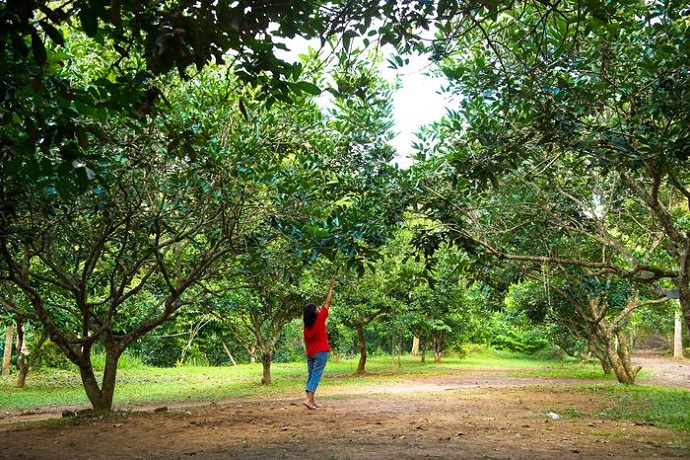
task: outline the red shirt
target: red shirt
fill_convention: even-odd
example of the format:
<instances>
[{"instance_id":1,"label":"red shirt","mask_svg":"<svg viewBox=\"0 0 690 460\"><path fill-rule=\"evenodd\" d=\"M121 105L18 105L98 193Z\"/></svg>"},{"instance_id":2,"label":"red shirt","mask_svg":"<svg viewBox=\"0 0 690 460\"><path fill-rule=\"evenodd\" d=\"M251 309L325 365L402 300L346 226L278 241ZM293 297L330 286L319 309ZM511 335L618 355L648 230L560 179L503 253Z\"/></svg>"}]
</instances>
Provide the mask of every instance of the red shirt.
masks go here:
<instances>
[{"instance_id":1,"label":"red shirt","mask_svg":"<svg viewBox=\"0 0 690 460\"><path fill-rule=\"evenodd\" d=\"M325 325L328 314L329 308L325 306L317 313L316 320L310 329L304 327L304 340L306 348L306 355L309 357L317 353L330 351L328 340L328 337Z\"/></svg>"}]
</instances>

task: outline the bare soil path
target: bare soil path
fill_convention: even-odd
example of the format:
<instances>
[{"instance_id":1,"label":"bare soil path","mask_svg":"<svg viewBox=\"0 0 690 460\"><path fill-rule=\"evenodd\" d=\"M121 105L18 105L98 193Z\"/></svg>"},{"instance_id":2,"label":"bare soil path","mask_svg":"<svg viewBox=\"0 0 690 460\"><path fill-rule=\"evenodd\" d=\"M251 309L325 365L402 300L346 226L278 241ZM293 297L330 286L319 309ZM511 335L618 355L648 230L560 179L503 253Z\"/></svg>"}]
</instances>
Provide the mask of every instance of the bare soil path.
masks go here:
<instances>
[{"instance_id":1,"label":"bare soil path","mask_svg":"<svg viewBox=\"0 0 690 460\"><path fill-rule=\"evenodd\" d=\"M27 420L32 416L6 415L0 427L0 458L17 459L392 459L398 460L431 458L450 459L604 459L690 458L690 440L686 434L640 422L614 421L607 418L606 411L615 402L575 389L576 385L594 382L571 379L519 378L488 370L408 379L400 382L341 389L333 376L319 393L323 408L315 411L306 410L298 395L291 399L259 398L241 398L194 405L170 405L167 410L154 413L153 407L141 407L102 418L76 418L57 422L6 423ZM654 374L639 379L642 384L672 385L690 390L690 363L643 356L633 360ZM57 417L60 413L41 413L33 417Z\"/></svg>"}]
</instances>

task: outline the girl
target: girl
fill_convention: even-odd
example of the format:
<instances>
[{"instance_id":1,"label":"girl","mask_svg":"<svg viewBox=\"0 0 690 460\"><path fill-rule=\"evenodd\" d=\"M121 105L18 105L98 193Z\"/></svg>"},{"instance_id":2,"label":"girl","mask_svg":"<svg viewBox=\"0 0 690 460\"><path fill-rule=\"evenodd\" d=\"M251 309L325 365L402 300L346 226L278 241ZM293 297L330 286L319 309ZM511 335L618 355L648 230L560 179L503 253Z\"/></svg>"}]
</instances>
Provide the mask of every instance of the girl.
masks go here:
<instances>
[{"instance_id":1,"label":"girl","mask_svg":"<svg viewBox=\"0 0 690 460\"><path fill-rule=\"evenodd\" d=\"M313 410L322 406L314 401L314 395L322 376L328 358L328 354L330 350L325 322L328 316L335 281L331 278L328 292L323 306L319 307L312 303L305 306L303 318L304 322L304 341L306 349L308 371L308 375L306 387L306 398L303 404L309 409Z\"/></svg>"}]
</instances>

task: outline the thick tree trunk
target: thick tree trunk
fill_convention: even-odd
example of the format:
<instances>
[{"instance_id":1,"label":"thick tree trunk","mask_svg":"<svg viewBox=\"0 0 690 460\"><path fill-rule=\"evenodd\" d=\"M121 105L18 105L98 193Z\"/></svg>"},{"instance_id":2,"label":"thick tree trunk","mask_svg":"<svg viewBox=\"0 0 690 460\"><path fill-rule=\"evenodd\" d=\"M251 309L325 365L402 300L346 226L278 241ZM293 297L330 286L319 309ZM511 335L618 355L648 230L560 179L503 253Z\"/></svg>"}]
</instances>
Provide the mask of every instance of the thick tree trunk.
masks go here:
<instances>
[{"instance_id":1,"label":"thick tree trunk","mask_svg":"<svg viewBox=\"0 0 690 460\"><path fill-rule=\"evenodd\" d=\"M271 385L271 376L272 352L266 352L262 354L261 359L263 371L262 382L261 380L262 385Z\"/></svg>"},{"instance_id":2,"label":"thick tree trunk","mask_svg":"<svg viewBox=\"0 0 690 460\"><path fill-rule=\"evenodd\" d=\"M365 368L367 359L367 353L366 342L364 333L364 329L361 325L357 325L357 332L359 352L360 356L356 373L358 374L362 374L365 372Z\"/></svg>"},{"instance_id":3,"label":"thick tree trunk","mask_svg":"<svg viewBox=\"0 0 690 460\"><path fill-rule=\"evenodd\" d=\"M613 368L612 364L606 353L599 358L602 368L603 371L605 375L609 375L613 372Z\"/></svg>"},{"instance_id":4,"label":"thick tree trunk","mask_svg":"<svg viewBox=\"0 0 690 460\"><path fill-rule=\"evenodd\" d=\"M626 338L624 332L619 329L615 334L608 328L599 325L595 333L596 337L603 346L605 351L607 360L616 376L619 383L628 384L634 384L640 367L634 368L632 366Z\"/></svg>"},{"instance_id":5,"label":"thick tree trunk","mask_svg":"<svg viewBox=\"0 0 690 460\"><path fill-rule=\"evenodd\" d=\"M3 358L2 375L9 375L10 371L12 352L12 348L14 336L14 329L12 324L8 324L6 328L6 337Z\"/></svg>"},{"instance_id":6,"label":"thick tree trunk","mask_svg":"<svg viewBox=\"0 0 690 460\"><path fill-rule=\"evenodd\" d=\"M87 356L79 365L79 370L83 386L89 400L94 410L103 410L102 404L101 391L99 384L97 380L89 357Z\"/></svg>"},{"instance_id":7,"label":"thick tree trunk","mask_svg":"<svg viewBox=\"0 0 690 460\"><path fill-rule=\"evenodd\" d=\"M106 348L106 358L105 367L103 373L102 388L98 382L91 361L91 355L89 347L86 347L79 363L79 369L84 389L95 411L108 411L112 410L116 381L118 361L121 353L113 347Z\"/></svg>"},{"instance_id":8,"label":"thick tree trunk","mask_svg":"<svg viewBox=\"0 0 690 460\"><path fill-rule=\"evenodd\" d=\"M17 388L24 388L26 384L26 380L29 370L29 363L28 356L22 354L18 359L17 363L19 368L19 372L17 378Z\"/></svg>"}]
</instances>

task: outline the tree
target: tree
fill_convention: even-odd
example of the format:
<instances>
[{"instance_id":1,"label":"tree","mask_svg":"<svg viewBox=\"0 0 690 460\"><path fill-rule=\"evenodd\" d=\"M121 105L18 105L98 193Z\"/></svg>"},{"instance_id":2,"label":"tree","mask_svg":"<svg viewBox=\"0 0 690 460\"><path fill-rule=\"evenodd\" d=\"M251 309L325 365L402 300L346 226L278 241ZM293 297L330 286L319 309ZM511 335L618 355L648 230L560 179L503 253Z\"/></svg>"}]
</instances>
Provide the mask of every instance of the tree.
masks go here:
<instances>
[{"instance_id":1,"label":"tree","mask_svg":"<svg viewBox=\"0 0 690 460\"><path fill-rule=\"evenodd\" d=\"M427 345L433 349L435 363L440 363L444 352L451 346L459 346L473 336L472 316L481 317L484 306L473 305L468 301L467 294L469 283L461 269L463 255L454 248L442 247L434 255L431 267L416 266L419 271L416 277L426 281L410 289L408 315L410 316L409 325L415 335L421 339L423 361Z\"/></svg>"},{"instance_id":2,"label":"tree","mask_svg":"<svg viewBox=\"0 0 690 460\"><path fill-rule=\"evenodd\" d=\"M619 382L629 384L634 383L639 369L631 364L631 350L633 342L633 315L638 314L641 308L666 303L665 299L658 300L641 298L640 293L635 291L631 283L614 277L600 278L589 276L583 276L575 270L570 270L567 274L551 276L548 280L528 280L515 287L511 294L512 303L536 324L555 323L566 329L572 336L585 342L588 350L598 359L605 373L614 372Z\"/></svg>"},{"instance_id":3,"label":"tree","mask_svg":"<svg viewBox=\"0 0 690 460\"><path fill-rule=\"evenodd\" d=\"M396 275L385 269L391 266L390 260L384 258L376 263L372 270L367 270L361 279L351 275L338 283L337 293L338 303L342 308L335 308L332 315L338 322L355 331L359 359L356 371L357 374L363 374L366 370L366 363L368 355L366 335L367 328L379 318L392 315L396 310L397 300L390 296L391 282Z\"/></svg>"},{"instance_id":4,"label":"tree","mask_svg":"<svg viewBox=\"0 0 690 460\"><path fill-rule=\"evenodd\" d=\"M5 308L40 322L67 357L79 367L85 389L94 409L111 409L118 358L127 346L168 319L189 300L186 296L187 289L210 275L221 258L231 251L242 232L237 222L243 211L243 194L227 181L225 194L214 188L211 193L192 186L188 180L198 181L200 169L180 166L179 170L167 170L167 181L160 175L165 169L152 155L147 166L121 171L117 188L97 191L73 201L71 206L54 207L51 216L27 212L1 243L5 270L2 276L20 290L30 306L29 311L19 309L16 303L4 303ZM97 341L106 349L106 364L102 386L97 383L91 362L92 350ZM147 312L132 310L132 302L143 289L158 290L156 301ZM206 163L204 167L212 181L223 181L226 171ZM36 205L50 205L50 199L36 198ZM163 187L168 187L167 193L161 193Z\"/></svg>"},{"instance_id":5,"label":"tree","mask_svg":"<svg viewBox=\"0 0 690 460\"><path fill-rule=\"evenodd\" d=\"M522 4L493 20L476 24L477 35L468 34L454 45L449 42L441 69L450 81L449 89L461 98L461 105L432 131L438 142L429 160L437 171L442 167L449 183L427 182L423 193L434 194L435 205L448 210L435 212L440 219L450 223L457 242L466 246L478 256L494 260L512 260L527 267L574 265L588 269L593 274L612 273L635 283L653 284L661 297L669 280L678 287L682 298L688 291L688 246L685 225L688 214L686 151L688 133L687 76L686 5L674 2L638 4L616 2L596 10L589 5L567 11L551 11ZM542 40L524 40L538 27L544 32ZM682 307L688 324L690 306Z\"/></svg>"},{"instance_id":6,"label":"tree","mask_svg":"<svg viewBox=\"0 0 690 460\"><path fill-rule=\"evenodd\" d=\"M236 291L224 291L224 295L219 295L212 300L214 314L231 334L247 351L250 355L255 353L262 364L262 385L268 385L272 383L271 368L277 346L285 325L300 315L307 302L307 297L299 287L283 282L277 271L255 275L248 288Z\"/></svg>"},{"instance_id":7,"label":"tree","mask_svg":"<svg viewBox=\"0 0 690 460\"><path fill-rule=\"evenodd\" d=\"M118 358L130 344L171 318L200 291L192 288L210 278L232 254L244 252L253 245L247 238L248 230L261 222L252 207L252 176L243 173L228 144L210 142L207 134L219 128L209 120L208 124L201 123L177 145L171 145L154 124L149 133L136 135L119 126L121 136L116 154L101 162L102 180L97 175L88 191L66 202L56 194L27 189L17 200L19 204L0 241L3 262L1 277L22 292L22 298L12 303L7 295L0 296L4 308L40 322L52 340L79 369L85 390L94 409L109 410L112 406ZM106 363L101 384L97 380L91 360L96 343L105 349ZM191 103L198 93L188 86L178 94L184 95L187 108L179 111L180 117L199 117L199 106ZM205 98L206 109L215 102L219 112L225 107L222 100ZM203 148L208 154L202 159L194 155L195 149ZM151 301L147 304L137 302L142 295ZM171 151L180 154L175 160L169 155ZM175 120L164 120L173 129Z\"/></svg>"}]
</instances>

